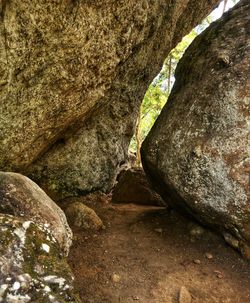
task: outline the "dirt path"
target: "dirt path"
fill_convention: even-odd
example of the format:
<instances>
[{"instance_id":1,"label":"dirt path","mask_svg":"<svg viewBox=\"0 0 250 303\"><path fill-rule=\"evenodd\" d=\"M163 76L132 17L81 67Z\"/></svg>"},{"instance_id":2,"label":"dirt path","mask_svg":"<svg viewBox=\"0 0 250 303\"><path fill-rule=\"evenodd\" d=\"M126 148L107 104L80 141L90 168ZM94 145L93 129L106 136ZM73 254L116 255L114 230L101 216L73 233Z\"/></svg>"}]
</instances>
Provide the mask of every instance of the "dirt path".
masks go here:
<instances>
[{"instance_id":1,"label":"dirt path","mask_svg":"<svg viewBox=\"0 0 250 303\"><path fill-rule=\"evenodd\" d=\"M196 224L173 211L132 205L119 206L103 203L93 203L92 206L104 222L106 229L99 232L84 232L74 229L75 240L69 256L69 261L76 278L76 288L79 292L83 303L128 303L132 302L155 303L177 303L180 287L185 286L191 294L193 303L250 303L250 264L240 258L238 254L224 243L221 238L206 230L199 236L192 236L189 231L198 229ZM111 277L115 274L120 277L120 282L114 282ZM212 255L205 256L206 252Z\"/></svg>"}]
</instances>

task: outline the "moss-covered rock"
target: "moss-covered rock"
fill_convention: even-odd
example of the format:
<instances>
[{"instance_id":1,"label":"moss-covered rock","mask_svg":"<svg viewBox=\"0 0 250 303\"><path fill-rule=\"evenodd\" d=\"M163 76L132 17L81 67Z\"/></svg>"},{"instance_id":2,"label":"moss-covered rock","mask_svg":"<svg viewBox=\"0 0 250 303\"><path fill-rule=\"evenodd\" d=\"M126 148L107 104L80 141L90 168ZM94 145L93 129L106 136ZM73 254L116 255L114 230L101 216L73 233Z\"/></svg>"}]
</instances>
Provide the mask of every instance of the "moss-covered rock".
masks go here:
<instances>
[{"instance_id":1,"label":"moss-covered rock","mask_svg":"<svg viewBox=\"0 0 250 303\"><path fill-rule=\"evenodd\" d=\"M39 224L20 218L4 214L0 214L0 302L4 302L9 303L14 302L27 303L25 302L48 303L80 302L73 290L73 277L65 258L62 254L58 243L46 225Z\"/></svg>"},{"instance_id":2,"label":"moss-covered rock","mask_svg":"<svg viewBox=\"0 0 250 303\"><path fill-rule=\"evenodd\" d=\"M74 202L67 207L65 211L66 216L68 221L71 225L79 227L83 229L92 230L98 230L102 228L104 228L103 222L102 221L93 209L92 209L80 202Z\"/></svg>"},{"instance_id":3,"label":"moss-covered rock","mask_svg":"<svg viewBox=\"0 0 250 303\"><path fill-rule=\"evenodd\" d=\"M47 225L53 235L57 240L63 253L67 254L72 241L72 233L69 227L64 213L46 194L40 187L28 178L20 174L12 173L0 172L0 213L10 214L16 216L21 216L28 220Z\"/></svg>"}]
</instances>

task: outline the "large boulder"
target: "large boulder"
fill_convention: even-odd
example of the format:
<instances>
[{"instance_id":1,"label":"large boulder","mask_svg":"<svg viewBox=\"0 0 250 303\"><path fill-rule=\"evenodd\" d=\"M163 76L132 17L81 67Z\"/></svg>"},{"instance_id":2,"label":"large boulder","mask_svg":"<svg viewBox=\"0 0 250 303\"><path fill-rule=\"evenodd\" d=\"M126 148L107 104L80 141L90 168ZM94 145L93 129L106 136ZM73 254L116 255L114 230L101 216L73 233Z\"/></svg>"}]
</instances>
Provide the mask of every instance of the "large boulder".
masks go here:
<instances>
[{"instance_id":1,"label":"large boulder","mask_svg":"<svg viewBox=\"0 0 250 303\"><path fill-rule=\"evenodd\" d=\"M165 203L160 196L160 195L155 192L151 185L148 181L143 169L139 168L130 168L130 169L122 171L118 177L118 182L113 191L112 196L112 203L132 203L142 205L150 205L165 206Z\"/></svg>"},{"instance_id":2,"label":"large boulder","mask_svg":"<svg viewBox=\"0 0 250 303\"><path fill-rule=\"evenodd\" d=\"M16 217L4 214L0 214L0 302L7 303L76 303L80 301L74 292L73 285L73 277L65 258L62 256L60 248L49 229L43 224L39 224L21 217Z\"/></svg>"},{"instance_id":3,"label":"large boulder","mask_svg":"<svg viewBox=\"0 0 250 303\"><path fill-rule=\"evenodd\" d=\"M223 232L226 239L235 238L236 241L229 241L250 257L250 212L249 189L249 145L250 55L249 49L250 39L250 4L248 0L243 0L216 22L211 24L208 29L195 39L179 63L176 72L176 82L166 105L142 146L142 160L146 172L150 177L159 193L172 205L191 214L204 223L210 225Z\"/></svg>"},{"instance_id":4,"label":"large boulder","mask_svg":"<svg viewBox=\"0 0 250 303\"><path fill-rule=\"evenodd\" d=\"M213 9L220 0L189 0L173 1L167 0L77 1L63 1L36 0L31 2L27 0L2 1L0 8L0 110L1 114L0 127L0 169L20 172L30 175L33 179L51 190L60 191L65 195L84 193L99 189L106 191L111 188L120 165L126 161L127 150L134 128L141 100L149 84L159 71L167 54L180 40L185 35Z\"/></svg>"},{"instance_id":5,"label":"large boulder","mask_svg":"<svg viewBox=\"0 0 250 303\"><path fill-rule=\"evenodd\" d=\"M72 233L63 211L52 201L40 187L28 178L22 175L15 173L10 173L0 172L0 213L2 213L24 218L42 224L44 224L50 229L51 233L58 242L62 251L67 255L72 241Z\"/></svg>"}]
</instances>

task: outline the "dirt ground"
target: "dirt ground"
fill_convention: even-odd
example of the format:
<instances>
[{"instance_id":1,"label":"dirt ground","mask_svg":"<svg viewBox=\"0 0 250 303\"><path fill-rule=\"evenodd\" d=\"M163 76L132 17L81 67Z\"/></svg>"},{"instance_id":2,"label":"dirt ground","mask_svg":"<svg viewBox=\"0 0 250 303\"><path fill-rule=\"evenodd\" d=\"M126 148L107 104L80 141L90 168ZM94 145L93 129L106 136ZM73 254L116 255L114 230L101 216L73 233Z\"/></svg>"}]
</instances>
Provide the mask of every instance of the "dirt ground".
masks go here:
<instances>
[{"instance_id":1,"label":"dirt ground","mask_svg":"<svg viewBox=\"0 0 250 303\"><path fill-rule=\"evenodd\" d=\"M191 295L193 303L250 303L250 263L242 259L238 253L224 243L223 239L208 230L202 231L198 224L183 217L175 211L156 207L137 206L132 204L122 205L113 205L103 198L99 200L87 201L83 198L74 199L82 201L92 207L103 221L107 229L96 232L92 231L83 231L73 227L74 242L69 255L69 262L75 275L75 283L76 289L79 293L83 303L129 303L133 302L154 303L178 303L180 289L184 285Z\"/></svg>"}]
</instances>

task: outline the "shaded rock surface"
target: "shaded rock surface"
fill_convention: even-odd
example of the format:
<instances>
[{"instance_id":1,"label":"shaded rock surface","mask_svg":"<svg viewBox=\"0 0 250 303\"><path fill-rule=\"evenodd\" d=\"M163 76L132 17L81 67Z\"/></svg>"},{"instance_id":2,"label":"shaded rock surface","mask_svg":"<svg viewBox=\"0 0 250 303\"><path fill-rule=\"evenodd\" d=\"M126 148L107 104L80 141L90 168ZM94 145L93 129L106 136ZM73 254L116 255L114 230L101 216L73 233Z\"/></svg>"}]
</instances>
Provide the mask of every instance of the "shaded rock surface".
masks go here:
<instances>
[{"instance_id":1,"label":"shaded rock surface","mask_svg":"<svg viewBox=\"0 0 250 303\"><path fill-rule=\"evenodd\" d=\"M37 182L51 190L60 191L66 196L98 190L108 191L112 186L120 165L126 161L128 145L133 132L140 103L149 84L159 71L164 60L168 53L180 40L186 34L212 10L219 0L197 0L168 1L164 0L80 1L33 1L31 6L28 0L3 1L0 10L0 111L1 115L0 126L0 169L16 171L28 174Z\"/></svg>"},{"instance_id":2,"label":"shaded rock surface","mask_svg":"<svg viewBox=\"0 0 250 303\"><path fill-rule=\"evenodd\" d=\"M0 172L0 213L3 213L25 218L27 220L31 220L37 223L44 224L50 229L52 234L58 242L63 252L67 255L72 241L72 233L69 227L64 213L45 193L40 187L28 178L22 175L15 173L10 173Z\"/></svg>"},{"instance_id":3,"label":"shaded rock surface","mask_svg":"<svg viewBox=\"0 0 250 303\"><path fill-rule=\"evenodd\" d=\"M44 225L25 220L25 218L16 217L4 214L0 214L0 302L5 303L26 303L30 302L43 303L61 303L68 302L75 303L80 302L74 293L73 288L73 277L69 267L65 259L62 255L58 243L48 228Z\"/></svg>"},{"instance_id":4,"label":"shaded rock surface","mask_svg":"<svg viewBox=\"0 0 250 303\"><path fill-rule=\"evenodd\" d=\"M80 202L75 202L71 204L66 208L65 213L70 224L83 229L98 230L105 227L104 226L102 222L102 221L95 212L95 211L87 206Z\"/></svg>"},{"instance_id":5,"label":"shaded rock surface","mask_svg":"<svg viewBox=\"0 0 250 303\"><path fill-rule=\"evenodd\" d=\"M250 6L249 1L242 0L237 6L223 16L223 18L214 23L192 43L178 65L176 73L176 81L168 102L142 146L142 156L144 169L154 183L155 187L165 200L174 206L191 214L201 221L212 226L219 230L228 232L238 239L238 248L249 257L250 232L249 171L249 117L250 85L249 79L250 55L249 49L250 37Z\"/></svg>"},{"instance_id":6,"label":"shaded rock surface","mask_svg":"<svg viewBox=\"0 0 250 303\"><path fill-rule=\"evenodd\" d=\"M160 195L155 192L151 185L148 181L144 172L142 168L132 168L121 172L118 178L118 183L113 191L112 200L113 203L132 203L146 205L155 205L164 206L165 204Z\"/></svg>"}]
</instances>

